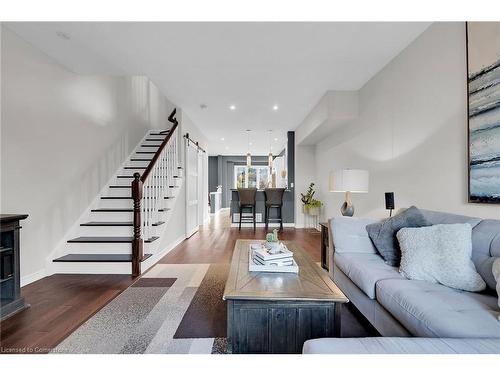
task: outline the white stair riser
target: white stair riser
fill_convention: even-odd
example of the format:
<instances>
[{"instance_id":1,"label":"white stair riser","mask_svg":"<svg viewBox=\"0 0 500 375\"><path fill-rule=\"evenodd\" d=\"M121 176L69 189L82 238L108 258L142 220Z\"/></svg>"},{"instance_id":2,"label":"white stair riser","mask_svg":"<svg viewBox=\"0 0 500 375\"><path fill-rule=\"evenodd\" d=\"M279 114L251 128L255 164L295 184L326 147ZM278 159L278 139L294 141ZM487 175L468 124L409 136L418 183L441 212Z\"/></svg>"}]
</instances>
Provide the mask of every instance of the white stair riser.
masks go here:
<instances>
[{"instance_id":1,"label":"white stair riser","mask_svg":"<svg viewBox=\"0 0 500 375\"><path fill-rule=\"evenodd\" d=\"M141 175L144 173L145 169L129 169L121 168L120 172L119 173L120 175L129 176L133 176L136 172L140 174ZM133 167L136 168L136 166Z\"/></svg>"},{"instance_id":2,"label":"white stair riser","mask_svg":"<svg viewBox=\"0 0 500 375\"><path fill-rule=\"evenodd\" d=\"M98 206L98 208L124 208L124 209L128 208L132 209L133 207L133 200L131 199L99 199Z\"/></svg>"},{"instance_id":3,"label":"white stair riser","mask_svg":"<svg viewBox=\"0 0 500 375\"><path fill-rule=\"evenodd\" d=\"M123 208L125 209L129 208L133 208L133 200L131 199L100 199L99 206L99 208ZM162 208L166 207L166 202L160 202L160 207L158 208ZM146 204L147 200L141 200L142 204ZM165 199L162 200L166 201Z\"/></svg>"},{"instance_id":4,"label":"white stair riser","mask_svg":"<svg viewBox=\"0 0 500 375\"><path fill-rule=\"evenodd\" d=\"M67 243L65 247L66 247L68 253L77 254L75 253L88 254L107 254L105 253L113 254L127 254L131 253L131 243Z\"/></svg>"},{"instance_id":5,"label":"white stair riser","mask_svg":"<svg viewBox=\"0 0 500 375\"><path fill-rule=\"evenodd\" d=\"M123 188L109 188L105 194L105 196L115 196L126 197L131 196L131 188L129 187L124 186Z\"/></svg>"},{"instance_id":6,"label":"white stair riser","mask_svg":"<svg viewBox=\"0 0 500 375\"><path fill-rule=\"evenodd\" d=\"M80 226L77 236L133 236L133 226Z\"/></svg>"},{"instance_id":7,"label":"white stair riser","mask_svg":"<svg viewBox=\"0 0 500 375\"><path fill-rule=\"evenodd\" d=\"M88 221L133 221L133 212L92 212ZM168 211L164 212L161 212L157 214L159 221L164 221L166 214L168 214Z\"/></svg>"},{"instance_id":8,"label":"white stair riser","mask_svg":"<svg viewBox=\"0 0 500 375\"><path fill-rule=\"evenodd\" d=\"M129 262L58 262L54 262L52 266L55 273L88 274L131 274L131 263Z\"/></svg>"},{"instance_id":9,"label":"white stair riser","mask_svg":"<svg viewBox=\"0 0 500 375\"><path fill-rule=\"evenodd\" d=\"M78 231L77 236L133 236L133 226L81 226ZM163 228L161 228L158 226L154 226L152 235L157 236Z\"/></svg>"},{"instance_id":10,"label":"white stair riser","mask_svg":"<svg viewBox=\"0 0 500 375\"><path fill-rule=\"evenodd\" d=\"M115 178L114 181L113 185L127 186L131 186L131 184L134 179L133 177L128 177L130 178ZM129 173L125 173L127 174L121 173L119 175L131 176L133 174Z\"/></svg>"},{"instance_id":11,"label":"white stair riser","mask_svg":"<svg viewBox=\"0 0 500 375\"><path fill-rule=\"evenodd\" d=\"M66 248L68 253L77 254L75 253L88 254L130 254L132 247L131 243L67 243ZM145 254L149 250L153 243L144 243L143 249Z\"/></svg>"},{"instance_id":12,"label":"white stair riser","mask_svg":"<svg viewBox=\"0 0 500 375\"><path fill-rule=\"evenodd\" d=\"M129 160L126 164L126 166L143 167L147 167L149 163L148 161L135 161ZM143 159L142 157L140 158L132 158L135 159Z\"/></svg>"}]
</instances>

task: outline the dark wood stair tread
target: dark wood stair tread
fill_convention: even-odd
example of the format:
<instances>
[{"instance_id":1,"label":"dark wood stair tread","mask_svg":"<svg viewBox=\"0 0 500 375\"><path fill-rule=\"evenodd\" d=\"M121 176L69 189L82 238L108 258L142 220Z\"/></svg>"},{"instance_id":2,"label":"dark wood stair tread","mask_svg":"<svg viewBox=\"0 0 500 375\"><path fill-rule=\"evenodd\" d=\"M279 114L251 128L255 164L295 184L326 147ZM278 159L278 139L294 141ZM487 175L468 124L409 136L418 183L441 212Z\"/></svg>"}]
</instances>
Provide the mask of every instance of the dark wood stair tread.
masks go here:
<instances>
[{"instance_id":1,"label":"dark wood stair tread","mask_svg":"<svg viewBox=\"0 0 500 375\"><path fill-rule=\"evenodd\" d=\"M99 208L97 209L92 209L91 212L133 212L133 208ZM170 210L170 208L163 208L158 210L160 212L164 212Z\"/></svg>"},{"instance_id":2,"label":"dark wood stair tread","mask_svg":"<svg viewBox=\"0 0 500 375\"><path fill-rule=\"evenodd\" d=\"M139 147L160 147L160 145L142 145Z\"/></svg>"},{"instance_id":3,"label":"dark wood stair tread","mask_svg":"<svg viewBox=\"0 0 500 375\"><path fill-rule=\"evenodd\" d=\"M160 139L156 139L148 138L144 140L147 141L152 141L161 142L166 138Z\"/></svg>"},{"instance_id":4,"label":"dark wood stair tread","mask_svg":"<svg viewBox=\"0 0 500 375\"><path fill-rule=\"evenodd\" d=\"M137 151L134 153L139 154L156 154L156 152L144 151Z\"/></svg>"},{"instance_id":5,"label":"dark wood stair tread","mask_svg":"<svg viewBox=\"0 0 500 375\"><path fill-rule=\"evenodd\" d=\"M150 133L149 136L156 136L167 135L170 131L171 130L167 130L157 133Z\"/></svg>"},{"instance_id":6,"label":"dark wood stair tread","mask_svg":"<svg viewBox=\"0 0 500 375\"><path fill-rule=\"evenodd\" d=\"M131 236L118 236L114 237L96 236L83 236L79 237L66 241L69 243L132 243L133 237ZM160 238L155 236L143 241L146 243L150 243Z\"/></svg>"},{"instance_id":7,"label":"dark wood stair tread","mask_svg":"<svg viewBox=\"0 0 500 375\"><path fill-rule=\"evenodd\" d=\"M69 254L53 260L53 262L132 262L132 254ZM144 254L142 262L152 256L152 254Z\"/></svg>"},{"instance_id":8,"label":"dark wood stair tread","mask_svg":"<svg viewBox=\"0 0 500 375\"><path fill-rule=\"evenodd\" d=\"M133 208L99 208L97 209L92 209L91 212L133 212Z\"/></svg>"},{"instance_id":9,"label":"dark wood stair tread","mask_svg":"<svg viewBox=\"0 0 500 375\"><path fill-rule=\"evenodd\" d=\"M98 226L133 226L133 222L106 222L93 221L89 222L80 224L80 226L91 226L93 227ZM151 224L154 226L159 226L163 224L165 224L165 222L161 221Z\"/></svg>"},{"instance_id":10,"label":"dark wood stair tread","mask_svg":"<svg viewBox=\"0 0 500 375\"><path fill-rule=\"evenodd\" d=\"M124 169L135 169L139 170L142 169L146 169L146 166L125 166Z\"/></svg>"}]
</instances>

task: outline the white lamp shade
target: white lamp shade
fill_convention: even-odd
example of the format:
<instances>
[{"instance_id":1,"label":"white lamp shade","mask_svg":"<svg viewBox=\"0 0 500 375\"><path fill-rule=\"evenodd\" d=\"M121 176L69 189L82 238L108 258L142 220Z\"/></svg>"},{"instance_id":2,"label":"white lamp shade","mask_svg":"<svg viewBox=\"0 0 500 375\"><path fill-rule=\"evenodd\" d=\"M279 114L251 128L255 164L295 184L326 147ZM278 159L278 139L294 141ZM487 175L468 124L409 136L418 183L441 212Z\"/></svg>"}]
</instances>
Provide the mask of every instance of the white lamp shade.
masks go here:
<instances>
[{"instance_id":1,"label":"white lamp shade","mask_svg":"<svg viewBox=\"0 0 500 375\"><path fill-rule=\"evenodd\" d=\"M347 191L355 193L367 193L369 186L369 173L367 170L353 169L340 169L342 170L337 170L330 173L330 180L329 182L330 192L347 192Z\"/></svg>"}]
</instances>

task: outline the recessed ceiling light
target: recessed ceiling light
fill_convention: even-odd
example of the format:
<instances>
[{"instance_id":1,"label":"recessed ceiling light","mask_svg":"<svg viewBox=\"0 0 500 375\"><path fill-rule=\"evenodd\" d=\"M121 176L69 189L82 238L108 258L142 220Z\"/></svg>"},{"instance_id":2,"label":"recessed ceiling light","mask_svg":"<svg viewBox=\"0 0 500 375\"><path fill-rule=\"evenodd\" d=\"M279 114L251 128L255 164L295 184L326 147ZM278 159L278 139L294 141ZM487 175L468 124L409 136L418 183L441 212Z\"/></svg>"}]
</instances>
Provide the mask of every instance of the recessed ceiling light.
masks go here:
<instances>
[{"instance_id":1,"label":"recessed ceiling light","mask_svg":"<svg viewBox=\"0 0 500 375\"><path fill-rule=\"evenodd\" d=\"M62 31L57 31L56 34L59 38L66 40L70 40L71 39L70 35Z\"/></svg>"},{"instance_id":2,"label":"recessed ceiling light","mask_svg":"<svg viewBox=\"0 0 500 375\"><path fill-rule=\"evenodd\" d=\"M278 141L278 138L274 138L274 141Z\"/></svg>"},{"instance_id":3,"label":"recessed ceiling light","mask_svg":"<svg viewBox=\"0 0 500 375\"><path fill-rule=\"evenodd\" d=\"M252 142L250 142L249 144L251 147L252 143Z\"/></svg>"},{"instance_id":4,"label":"recessed ceiling light","mask_svg":"<svg viewBox=\"0 0 500 375\"><path fill-rule=\"evenodd\" d=\"M219 140L224 141L226 139L223 137Z\"/></svg>"},{"instance_id":5,"label":"recessed ceiling light","mask_svg":"<svg viewBox=\"0 0 500 375\"><path fill-rule=\"evenodd\" d=\"M275 111L277 111L279 109L278 105L274 105L272 109Z\"/></svg>"},{"instance_id":6,"label":"recessed ceiling light","mask_svg":"<svg viewBox=\"0 0 500 375\"><path fill-rule=\"evenodd\" d=\"M236 106L234 105L230 105L229 109L232 111L234 111L236 108Z\"/></svg>"}]
</instances>

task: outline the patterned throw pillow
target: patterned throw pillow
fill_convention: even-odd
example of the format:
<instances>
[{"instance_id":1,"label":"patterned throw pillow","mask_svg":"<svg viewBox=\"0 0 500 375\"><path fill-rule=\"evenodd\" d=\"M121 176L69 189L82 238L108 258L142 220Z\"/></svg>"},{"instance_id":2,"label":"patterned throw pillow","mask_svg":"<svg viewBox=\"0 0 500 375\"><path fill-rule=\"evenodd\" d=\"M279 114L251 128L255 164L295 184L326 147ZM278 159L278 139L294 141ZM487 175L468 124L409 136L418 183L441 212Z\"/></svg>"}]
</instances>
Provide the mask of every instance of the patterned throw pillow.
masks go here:
<instances>
[{"instance_id":1,"label":"patterned throw pillow","mask_svg":"<svg viewBox=\"0 0 500 375\"><path fill-rule=\"evenodd\" d=\"M493 270L493 274L497 283L496 285L496 289L499 299L498 303L500 309L500 258L498 258L494 260L492 272ZM498 317L499 321L500 319L500 314Z\"/></svg>"},{"instance_id":2,"label":"patterned throw pillow","mask_svg":"<svg viewBox=\"0 0 500 375\"><path fill-rule=\"evenodd\" d=\"M366 229L370 238L378 251L386 263L391 266L399 266L401 258L401 253L397 239L396 234L401 228L410 227L417 227L430 226L431 224L425 218L419 209L412 205L411 207L396 215L383 221L367 225Z\"/></svg>"},{"instance_id":3,"label":"patterned throw pillow","mask_svg":"<svg viewBox=\"0 0 500 375\"><path fill-rule=\"evenodd\" d=\"M430 227L414 228L403 228L397 234L402 254L400 272L409 279L422 280L435 283L439 283L452 288L474 292L486 289L486 284L477 271L471 259L472 249L472 228L470 224L439 224Z\"/></svg>"}]
</instances>

